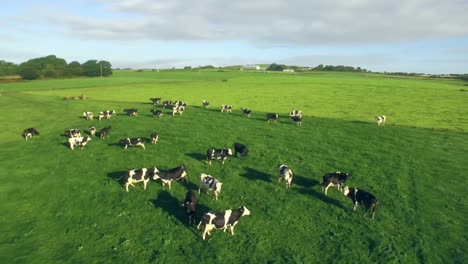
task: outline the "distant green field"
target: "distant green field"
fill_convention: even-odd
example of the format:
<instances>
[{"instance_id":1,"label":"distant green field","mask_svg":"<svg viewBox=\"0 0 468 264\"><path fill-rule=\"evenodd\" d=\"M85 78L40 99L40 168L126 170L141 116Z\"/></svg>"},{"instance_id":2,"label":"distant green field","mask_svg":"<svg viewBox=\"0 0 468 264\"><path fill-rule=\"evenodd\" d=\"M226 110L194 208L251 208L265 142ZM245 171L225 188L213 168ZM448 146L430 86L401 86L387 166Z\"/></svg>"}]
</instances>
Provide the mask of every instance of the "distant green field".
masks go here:
<instances>
[{"instance_id":1,"label":"distant green field","mask_svg":"<svg viewBox=\"0 0 468 264\"><path fill-rule=\"evenodd\" d=\"M111 78L52 80L0 84L0 111L1 174L0 259L5 263L343 263L466 263L468 240L466 221L468 154L468 94L465 82L392 77L369 74L334 73L296 74L230 71L180 71L142 72L116 71ZM202 213L246 206L252 214L241 219L233 237L229 232L215 231L205 242L201 238L202 231L188 224L181 204L188 189L197 190L201 172L210 174L224 182L219 201L210 194L201 193L198 219ZM373 192L379 200L375 219L363 218L362 207L353 213L351 201L332 187L327 196L321 193L320 179L326 172L347 171L353 175L346 184ZM161 169L168 169L183 164L187 167L189 183L175 182L169 191L159 181L151 182L146 191L139 183L127 193L115 179L130 169L155 166ZM110 138L103 140L95 138L82 150L71 151L66 144L65 129L79 128L86 132L91 125L101 128L112 124ZM210 166L205 163L206 148L232 147L233 142L241 142L249 146L250 152L247 160L231 157L224 163L215 162ZM153 130L161 135L158 145L146 144L146 150L131 147L125 151L116 143L123 137L148 137ZM186 101L188 107L184 115L172 117L169 110L150 104L149 97ZM295 173L292 189L286 190L284 182L278 183L276 165L285 162ZM109 120L86 121L80 116L84 111L113 110L118 112ZM301 127L291 124L286 114L293 109L303 110L305 117ZM42 134L26 142L21 136L22 130L34 126ZM140 116L131 118L123 114L123 108L139 108ZM266 123L266 112L278 112L281 118L275 123ZM373 119L375 115L387 115L387 125L379 128ZM163 109L167 115L155 120L149 111L155 108ZM233 104L234 113L219 113L220 104ZM254 115L249 119L241 114L240 107L252 109ZM86 94L89 100L62 100L66 96L76 96ZM211 109L201 108L201 100L210 100Z\"/></svg>"}]
</instances>

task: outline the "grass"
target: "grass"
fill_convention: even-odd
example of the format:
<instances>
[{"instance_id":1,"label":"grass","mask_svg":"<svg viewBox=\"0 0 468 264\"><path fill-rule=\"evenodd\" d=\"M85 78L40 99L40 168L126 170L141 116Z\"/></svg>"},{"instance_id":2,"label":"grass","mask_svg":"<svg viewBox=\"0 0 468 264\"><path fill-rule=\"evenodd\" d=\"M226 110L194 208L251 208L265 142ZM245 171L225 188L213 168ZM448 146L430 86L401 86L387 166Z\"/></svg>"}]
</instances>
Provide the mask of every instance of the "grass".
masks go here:
<instances>
[{"instance_id":1,"label":"grass","mask_svg":"<svg viewBox=\"0 0 468 264\"><path fill-rule=\"evenodd\" d=\"M1 179L0 256L4 263L181 263L331 263L394 263L463 263L467 260L466 211L466 181L468 143L467 96L459 91L464 84L415 79L387 78L357 74L273 74L246 72L117 72L112 78L55 80L0 85L0 104L2 129L0 136ZM211 195L201 194L199 213L210 210L222 210L246 205L253 214L241 219L234 236L217 231L205 241L200 240L202 231L189 224L180 205L188 188L197 189L200 172L212 174L224 183L219 202ZM375 220L363 218L363 211L352 212L351 201L334 189L330 189L328 198L322 194L319 182L325 173L339 170L353 173L348 185L369 190L380 199ZM172 190L163 189L160 181L150 183L147 191L139 184L127 193L115 179L129 169L153 166L167 170L181 164L187 166L189 183L173 183ZM91 124L99 128L112 124L111 136L105 140L94 139L81 151L66 148L63 130L76 127L86 131ZM230 147L236 141L250 146L249 159L229 158L224 165L214 161L210 167L203 161L207 147ZM168 114L159 119L151 118L149 97L160 97L164 99L182 99L190 105L182 116L173 117ZM115 144L122 137L148 137L153 130L161 134L159 143L146 149L130 148L125 151ZM265 112L274 111L283 115L295 108L303 110L305 117L302 127L297 127L284 117L276 123L266 123ZM292 190L276 180L276 165L283 162L295 171ZM100 111L114 108L118 113L109 120L89 121L80 118L82 111ZM205 98L214 106L226 103L235 105L233 114L198 107ZM25 142L21 137L22 129L35 126L42 135ZM378 114L386 114L389 122L385 127L377 127L372 118ZM64 101L63 97L83 93L91 98L86 101ZM123 116L122 109L132 107L140 109L140 117ZM252 108L253 116L249 119L241 115L239 107Z\"/></svg>"}]
</instances>

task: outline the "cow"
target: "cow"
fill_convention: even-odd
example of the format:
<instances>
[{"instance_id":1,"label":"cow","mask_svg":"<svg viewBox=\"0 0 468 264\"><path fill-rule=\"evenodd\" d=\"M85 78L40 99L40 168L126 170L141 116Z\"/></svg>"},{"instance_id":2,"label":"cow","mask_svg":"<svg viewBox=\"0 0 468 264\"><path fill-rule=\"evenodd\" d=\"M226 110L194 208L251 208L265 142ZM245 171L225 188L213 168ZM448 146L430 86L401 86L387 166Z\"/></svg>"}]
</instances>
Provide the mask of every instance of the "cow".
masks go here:
<instances>
[{"instance_id":1,"label":"cow","mask_svg":"<svg viewBox=\"0 0 468 264\"><path fill-rule=\"evenodd\" d=\"M276 113L267 113L266 116L267 114L267 118L268 124L271 120L272 121L276 122L279 117L280 116Z\"/></svg>"},{"instance_id":2,"label":"cow","mask_svg":"<svg viewBox=\"0 0 468 264\"><path fill-rule=\"evenodd\" d=\"M186 213L188 217L188 221L190 225L191 223L195 221L194 218L195 215L198 202L197 198L195 194L195 193L190 190L186 193L186 195L183 206L186 208Z\"/></svg>"},{"instance_id":3,"label":"cow","mask_svg":"<svg viewBox=\"0 0 468 264\"><path fill-rule=\"evenodd\" d=\"M128 116L138 116L138 110L136 109L131 108L133 109L124 109L124 112L127 113Z\"/></svg>"},{"instance_id":4,"label":"cow","mask_svg":"<svg viewBox=\"0 0 468 264\"><path fill-rule=\"evenodd\" d=\"M157 109L155 109L151 110L152 113L154 118L158 117L159 119L163 114L163 112L162 111Z\"/></svg>"},{"instance_id":5,"label":"cow","mask_svg":"<svg viewBox=\"0 0 468 264\"><path fill-rule=\"evenodd\" d=\"M162 98L150 98L150 102L151 100L154 105L155 105L160 103Z\"/></svg>"},{"instance_id":6,"label":"cow","mask_svg":"<svg viewBox=\"0 0 468 264\"><path fill-rule=\"evenodd\" d=\"M293 173L291 169L287 166L284 164L279 164L278 167L278 171L279 173L278 178L278 182L281 182L282 179L284 179L286 183L286 188L291 188L292 183Z\"/></svg>"},{"instance_id":7,"label":"cow","mask_svg":"<svg viewBox=\"0 0 468 264\"><path fill-rule=\"evenodd\" d=\"M335 172L333 173L328 173L323 176L323 180L321 184L322 186L322 190L327 196L327 191L329 187L333 186L337 186L338 190L342 191L343 186L346 181L351 175L350 173L342 172Z\"/></svg>"},{"instance_id":8,"label":"cow","mask_svg":"<svg viewBox=\"0 0 468 264\"><path fill-rule=\"evenodd\" d=\"M151 132L150 139L151 137L151 142L152 144L156 144L159 139L159 134L155 132L153 132L152 134Z\"/></svg>"},{"instance_id":9,"label":"cow","mask_svg":"<svg viewBox=\"0 0 468 264\"><path fill-rule=\"evenodd\" d=\"M174 117L177 112L179 115L183 115L182 114L185 110L185 106L181 105L179 106L174 106L172 110L172 114Z\"/></svg>"},{"instance_id":10,"label":"cow","mask_svg":"<svg viewBox=\"0 0 468 264\"><path fill-rule=\"evenodd\" d=\"M89 127L90 135L93 137L95 137L96 132L96 128L94 126L90 126L92 127Z\"/></svg>"},{"instance_id":11,"label":"cow","mask_svg":"<svg viewBox=\"0 0 468 264\"><path fill-rule=\"evenodd\" d=\"M174 100L172 104L173 108L175 106L182 106L186 107L188 105L184 102L179 100L175 101Z\"/></svg>"},{"instance_id":12,"label":"cow","mask_svg":"<svg viewBox=\"0 0 468 264\"><path fill-rule=\"evenodd\" d=\"M292 122L296 123L296 125L301 126L302 124L302 117L300 116L292 116L290 117Z\"/></svg>"},{"instance_id":13,"label":"cow","mask_svg":"<svg viewBox=\"0 0 468 264\"><path fill-rule=\"evenodd\" d=\"M242 108L241 107L241 112L249 118L250 118L250 116L252 112L250 109Z\"/></svg>"},{"instance_id":14,"label":"cow","mask_svg":"<svg viewBox=\"0 0 468 264\"><path fill-rule=\"evenodd\" d=\"M168 101L163 101L162 104L163 108L167 107L168 106L172 106L173 102L170 100L166 100Z\"/></svg>"},{"instance_id":15,"label":"cow","mask_svg":"<svg viewBox=\"0 0 468 264\"><path fill-rule=\"evenodd\" d=\"M109 135L110 131L112 127L113 126L109 126L105 127L99 131L100 138L103 139L107 138Z\"/></svg>"},{"instance_id":16,"label":"cow","mask_svg":"<svg viewBox=\"0 0 468 264\"><path fill-rule=\"evenodd\" d=\"M88 120L93 120L93 113L91 112L83 112L83 117Z\"/></svg>"},{"instance_id":17,"label":"cow","mask_svg":"<svg viewBox=\"0 0 468 264\"><path fill-rule=\"evenodd\" d=\"M366 213L364 214L364 218L370 211L372 214L372 219L374 219L375 213L376 208L378 203L377 198L372 194L371 193L361 189L345 186L343 189L343 194L353 200L353 206L354 204L353 210L355 211L358 206L358 204L360 204L366 209Z\"/></svg>"},{"instance_id":18,"label":"cow","mask_svg":"<svg viewBox=\"0 0 468 264\"><path fill-rule=\"evenodd\" d=\"M200 182L198 191L199 195L202 187L208 191L213 191L215 196L215 200L218 200L218 197L221 191L222 184L221 182L210 175L204 174L206 173L201 173L200 178Z\"/></svg>"},{"instance_id":19,"label":"cow","mask_svg":"<svg viewBox=\"0 0 468 264\"><path fill-rule=\"evenodd\" d=\"M208 101L204 100L202 102L202 107L207 108L209 108L210 103Z\"/></svg>"},{"instance_id":20,"label":"cow","mask_svg":"<svg viewBox=\"0 0 468 264\"><path fill-rule=\"evenodd\" d=\"M250 215L250 211L244 206L240 207L241 208L231 210L231 209L225 211L219 212L210 212L203 214L202 218L198 225L197 224L197 229L199 229L201 224L205 224L205 228L202 237L205 241L206 234L211 235L210 231L214 229L223 229L224 233L228 227L230 227L232 236L234 233L234 228L242 216Z\"/></svg>"},{"instance_id":21,"label":"cow","mask_svg":"<svg viewBox=\"0 0 468 264\"><path fill-rule=\"evenodd\" d=\"M130 146L139 146L145 149L144 143L143 142L141 138L124 138L119 141L120 144L124 145L124 150L125 150Z\"/></svg>"},{"instance_id":22,"label":"cow","mask_svg":"<svg viewBox=\"0 0 468 264\"><path fill-rule=\"evenodd\" d=\"M34 128L28 128L23 131L23 137L24 137L26 141L34 136L39 136L39 132Z\"/></svg>"},{"instance_id":23,"label":"cow","mask_svg":"<svg viewBox=\"0 0 468 264\"><path fill-rule=\"evenodd\" d=\"M244 145L240 143L234 143L234 154L237 158L237 154L240 153L240 155L242 158L246 158L247 154L248 154L248 150L247 146Z\"/></svg>"},{"instance_id":24,"label":"cow","mask_svg":"<svg viewBox=\"0 0 468 264\"><path fill-rule=\"evenodd\" d=\"M375 119L378 125L378 126L382 126L380 125L384 126L386 121L386 116L382 115L384 116L375 116Z\"/></svg>"},{"instance_id":25,"label":"cow","mask_svg":"<svg viewBox=\"0 0 468 264\"><path fill-rule=\"evenodd\" d=\"M232 155L232 151L230 148L226 149L217 149L211 148L207 150L207 158L206 163L210 164L211 166L211 160L219 159L223 162L221 163L224 164L224 162L227 157Z\"/></svg>"},{"instance_id":26,"label":"cow","mask_svg":"<svg viewBox=\"0 0 468 264\"><path fill-rule=\"evenodd\" d=\"M182 165L175 168L166 171L162 171L156 170L155 174L153 178L154 180L161 179L163 186L168 185L170 191L171 187L171 182L174 180L178 180L182 178L185 178L186 182L188 183L187 175L185 167Z\"/></svg>"},{"instance_id":27,"label":"cow","mask_svg":"<svg viewBox=\"0 0 468 264\"><path fill-rule=\"evenodd\" d=\"M84 147L84 146L92 139L88 136L84 137L73 137L68 139L68 142L71 150L74 150L75 145L76 146L80 146L82 151Z\"/></svg>"},{"instance_id":28,"label":"cow","mask_svg":"<svg viewBox=\"0 0 468 264\"><path fill-rule=\"evenodd\" d=\"M232 105L221 105L220 108L221 112L227 111L225 112L231 112L232 114Z\"/></svg>"},{"instance_id":29,"label":"cow","mask_svg":"<svg viewBox=\"0 0 468 264\"><path fill-rule=\"evenodd\" d=\"M72 138L81 137L81 133L80 129L67 129L69 130L65 130L64 135L70 138Z\"/></svg>"},{"instance_id":30,"label":"cow","mask_svg":"<svg viewBox=\"0 0 468 264\"><path fill-rule=\"evenodd\" d=\"M134 187L134 183L143 182L144 186L144 190L146 190L147 185L149 181L153 178L155 173L158 170L154 167L148 169L146 168L130 170L125 176L124 180L125 184L124 185L127 192L130 190L128 188L130 185Z\"/></svg>"},{"instance_id":31,"label":"cow","mask_svg":"<svg viewBox=\"0 0 468 264\"><path fill-rule=\"evenodd\" d=\"M115 110L105 110L107 111L103 111L99 112L99 118L97 119L101 120L103 118L110 119L113 113L114 114L116 113Z\"/></svg>"},{"instance_id":32,"label":"cow","mask_svg":"<svg viewBox=\"0 0 468 264\"><path fill-rule=\"evenodd\" d=\"M302 111L298 110L292 110L290 113L290 117L298 117L302 118Z\"/></svg>"}]
</instances>

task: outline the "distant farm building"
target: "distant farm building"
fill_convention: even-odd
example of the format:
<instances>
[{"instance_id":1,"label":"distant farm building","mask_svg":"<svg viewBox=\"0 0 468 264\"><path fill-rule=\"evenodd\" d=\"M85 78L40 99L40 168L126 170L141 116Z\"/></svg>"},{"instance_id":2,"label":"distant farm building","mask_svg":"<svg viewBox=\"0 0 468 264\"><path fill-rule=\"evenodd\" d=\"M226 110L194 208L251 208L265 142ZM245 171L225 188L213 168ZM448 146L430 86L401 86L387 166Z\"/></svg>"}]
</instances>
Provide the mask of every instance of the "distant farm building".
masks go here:
<instances>
[{"instance_id":1,"label":"distant farm building","mask_svg":"<svg viewBox=\"0 0 468 264\"><path fill-rule=\"evenodd\" d=\"M295 72L295 70L293 69L283 69L283 72Z\"/></svg>"},{"instance_id":2,"label":"distant farm building","mask_svg":"<svg viewBox=\"0 0 468 264\"><path fill-rule=\"evenodd\" d=\"M245 70L261 70L262 68L258 65L245 65L240 69Z\"/></svg>"}]
</instances>

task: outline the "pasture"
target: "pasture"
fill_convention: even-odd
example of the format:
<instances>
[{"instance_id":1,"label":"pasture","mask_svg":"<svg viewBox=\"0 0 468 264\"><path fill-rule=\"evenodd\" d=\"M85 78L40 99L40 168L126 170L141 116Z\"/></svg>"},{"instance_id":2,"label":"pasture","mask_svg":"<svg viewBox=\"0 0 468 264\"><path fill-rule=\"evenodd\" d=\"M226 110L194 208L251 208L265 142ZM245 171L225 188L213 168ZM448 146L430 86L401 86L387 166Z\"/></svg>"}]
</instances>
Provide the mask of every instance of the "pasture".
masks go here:
<instances>
[{"instance_id":1,"label":"pasture","mask_svg":"<svg viewBox=\"0 0 468 264\"><path fill-rule=\"evenodd\" d=\"M468 94L465 83L457 81L391 77L367 74L331 73L297 74L215 71L197 71L140 72L116 71L111 78L52 80L0 84L0 145L1 184L0 257L3 263L383 263L465 263L467 258L468 238L466 227L468 128ZM195 225L188 225L182 203L187 189L197 190L201 172L213 175L224 183L218 202L212 194L199 194L198 222L202 212L231 209L246 205L252 214L240 220L232 237L229 232L215 231L204 242ZM375 219L364 218L361 206L353 213L351 200L332 187L326 196L322 193L320 183L324 174L336 171L352 172L346 185L371 191L379 200ZM186 165L189 182L173 182L171 191L162 187L161 181L151 181L145 191L141 182L127 192L116 179L130 169L155 166L159 169L169 169L182 164ZM63 135L65 129L76 128L86 131L92 124L98 129L111 125L112 130L108 139L93 138L83 150L70 150ZM246 160L229 156L224 165L214 160L211 166L205 163L205 154L208 147L231 148L234 142L246 143L250 151ZM169 110L150 104L149 97L161 97L165 100L184 100L188 105L184 115L172 117ZM117 143L123 137L148 137L155 130L161 137L155 146L146 141L146 149L131 147L124 151ZM276 165L286 163L295 173L291 189L286 189L284 182L278 183ZM81 118L84 111L99 112L105 110L117 110L110 120L91 121ZM302 126L295 126L286 116L292 109L301 109L304 114ZM26 141L20 135L28 127L35 127L41 134ZM387 125L379 128L373 119L374 115L387 115ZM276 123L266 123L266 112L276 112L281 116ZM139 117L128 117L122 111L126 108L138 108ZM233 104L233 113L219 113L220 104ZM162 109L166 114L159 119L152 118L150 109ZM86 94L89 100L62 100L62 97ZM251 119L241 115L240 107L252 109ZM202 99L211 102L209 110L201 107Z\"/></svg>"}]
</instances>

